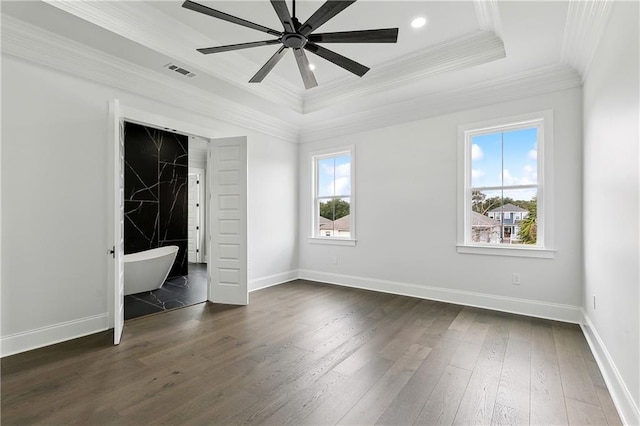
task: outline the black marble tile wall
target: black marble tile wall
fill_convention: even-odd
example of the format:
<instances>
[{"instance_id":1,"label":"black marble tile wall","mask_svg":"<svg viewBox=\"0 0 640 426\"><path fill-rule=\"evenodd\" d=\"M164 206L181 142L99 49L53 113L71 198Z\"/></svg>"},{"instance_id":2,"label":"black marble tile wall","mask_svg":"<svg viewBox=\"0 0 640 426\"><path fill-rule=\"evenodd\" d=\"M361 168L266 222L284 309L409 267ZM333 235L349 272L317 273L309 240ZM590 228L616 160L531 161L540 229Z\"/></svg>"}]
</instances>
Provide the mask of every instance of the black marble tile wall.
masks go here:
<instances>
[{"instance_id":1,"label":"black marble tile wall","mask_svg":"<svg viewBox=\"0 0 640 426\"><path fill-rule=\"evenodd\" d=\"M133 253L146 250L153 248L160 247L158 231L159 220L158 201L137 201L125 200L124 210L125 220L124 225L125 247L125 254Z\"/></svg>"},{"instance_id":2,"label":"black marble tile wall","mask_svg":"<svg viewBox=\"0 0 640 426\"><path fill-rule=\"evenodd\" d=\"M131 253L168 245L176 245L180 247L176 260L169 276L187 275L187 231L188 195L187 191L188 179L188 137L132 123L125 123L125 180L124 184L125 214L125 254Z\"/></svg>"}]
</instances>

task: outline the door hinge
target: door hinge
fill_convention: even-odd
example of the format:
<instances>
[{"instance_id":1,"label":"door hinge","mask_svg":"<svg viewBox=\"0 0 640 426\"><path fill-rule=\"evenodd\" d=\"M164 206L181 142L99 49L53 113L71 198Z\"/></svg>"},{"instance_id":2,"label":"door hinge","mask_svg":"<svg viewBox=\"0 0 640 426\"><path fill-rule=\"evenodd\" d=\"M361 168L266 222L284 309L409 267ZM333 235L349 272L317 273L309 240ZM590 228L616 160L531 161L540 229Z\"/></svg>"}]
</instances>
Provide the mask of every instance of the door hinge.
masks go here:
<instances>
[{"instance_id":1,"label":"door hinge","mask_svg":"<svg viewBox=\"0 0 640 426\"><path fill-rule=\"evenodd\" d=\"M196 249L196 253L199 253L199 249Z\"/></svg>"},{"instance_id":2,"label":"door hinge","mask_svg":"<svg viewBox=\"0 0 640 426\"><path fill-rule=\"evenodd\" d=\"M199 230L199 226L196 226L196 230Z\"/></svg>"},{"instance_id":3,"label":"door hinge","mask_svg":"<svg viewBox=\"0 0 640 426\"><path fill-rule=\"evenodd\" d=\"M199 184L200 183L198 179L196 182L196 184Z\"/></svg>"},{"instance_id":4,"label":"door hinge","mask_svg":"<svg viewBox=\"0 0 640 426\"><path fill-rule=\"evenodd\" d=\"M196 207L199 207L199 203L196 203Z\"/></svg>"},{"instance_id":5,"label":"door hinge","mask_svg":"<svg viewBox=\"0 0 640 426\"><path fill-rule=\"evenodd\" d=\"M112 246L112 248L108 250L108 254L111 254L114 259L115 259L115 246L116 245Z\"/></svg>"}]
</instances>

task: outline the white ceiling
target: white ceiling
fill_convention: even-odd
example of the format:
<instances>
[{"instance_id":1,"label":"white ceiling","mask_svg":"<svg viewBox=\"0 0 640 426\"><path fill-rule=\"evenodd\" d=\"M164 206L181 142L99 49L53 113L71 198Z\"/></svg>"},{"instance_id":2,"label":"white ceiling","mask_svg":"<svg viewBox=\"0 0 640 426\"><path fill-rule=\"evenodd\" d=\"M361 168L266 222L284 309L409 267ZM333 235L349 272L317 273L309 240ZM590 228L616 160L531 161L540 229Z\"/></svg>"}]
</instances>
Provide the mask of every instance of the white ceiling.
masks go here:
<instances>
[{"instance_id":1,"label":"white ceiling","mask_svg":"<svg viewBox=\"0 0 640 426\"><path fill-rule=\"evenodd\" d=\"M472 2L430 2L400 1L388 2L359 0L318 29L316 33L383 28L400 28L398 44L332 44L326 47L369 67L391 61L477 29L478 25ZM200 40L184 47L194 50L198 48L273 39L267 34L207 16L181 7L182 1L147 2L153 7L191 27L202 34ZM281 31L282 26L269 1L201 1L202 4L235 16ZM345 76L354 79L358 77L323 59L308 54L309 60L317 66L315 73L320 85ZM302 88L302 82L293 55L289 54L274 69L272 73ZM273 45L237 51L241 55L255 64L251 71L255 73L279 47ZM296 13L303 23L324 2L314 1L296 1ZM417 16L429 17L429 25L419 29L412 28L409 23ZM203 58L203 63L215 68L216 56L228 53L219 53ZM288 6L291 12L291 0Z\"/></svg>"},{"instance_id":2,"label":"white ceiling","mask_svg":"<svg viewBox=\"0 0 640 426\"><path fill-rule=\"evenodd\" d=\"M317 30L323 32L399 27L399 35L397 44L328 44L324 46L371 68L365 76L360 78L308 52L309 60L316 65L315 75L320 86L305 91L293 54L287 54L261 84L247 82L277 49L277 45L206 55L196 52L197 48L271 39L275 37L186 9L176 0L140 1L80 1L64 2L46 1L2 2L3 24L21 22L74 41L128 63L132 66L197 89L204 94L223 98L296 126L305 126L335 120L367 110L398 105L446 91L459 90L499 79L510 80L512 76L560 67L568 68L567 42L580 43L568 36L576 28L569 28L571 8L569 2L475 0L471 1L407 1L359 0ZM200 2L207 6L277 30L282 28L269 0L206 1ZM297 0L296 13L303 23L324 2L313 0ZM163 67L171 62L197 73L194 78L186 78ZM415 29L410 26L411 19L424 15L429 23L423 28Z\"/></svg>"}]
</instances>

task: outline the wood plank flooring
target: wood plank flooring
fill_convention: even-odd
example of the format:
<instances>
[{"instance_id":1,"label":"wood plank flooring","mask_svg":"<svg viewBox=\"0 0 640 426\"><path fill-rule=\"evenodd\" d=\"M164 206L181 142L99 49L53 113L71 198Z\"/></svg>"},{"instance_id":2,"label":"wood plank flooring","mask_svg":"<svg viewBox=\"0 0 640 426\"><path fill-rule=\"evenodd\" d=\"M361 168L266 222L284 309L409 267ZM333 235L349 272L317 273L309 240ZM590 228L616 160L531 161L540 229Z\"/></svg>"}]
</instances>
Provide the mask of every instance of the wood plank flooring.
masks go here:
<instances>
[{"instance_id":1,"label":"wood plank flooring","mask_svg":"<svg viewBox=\"0 0 640 426\"><path fill-rule=\"evenodd\" d=\"M414 424L537 424L622 424L579 326L431 301L298 280L252 293L249 307L202 304L127 321L122 343L114 348L110 331L1 359L1 420L3 425L56 424L106 425L111 424L264 424L268 425L337 424L397 425Z\"/></svg>"}]
</instances>

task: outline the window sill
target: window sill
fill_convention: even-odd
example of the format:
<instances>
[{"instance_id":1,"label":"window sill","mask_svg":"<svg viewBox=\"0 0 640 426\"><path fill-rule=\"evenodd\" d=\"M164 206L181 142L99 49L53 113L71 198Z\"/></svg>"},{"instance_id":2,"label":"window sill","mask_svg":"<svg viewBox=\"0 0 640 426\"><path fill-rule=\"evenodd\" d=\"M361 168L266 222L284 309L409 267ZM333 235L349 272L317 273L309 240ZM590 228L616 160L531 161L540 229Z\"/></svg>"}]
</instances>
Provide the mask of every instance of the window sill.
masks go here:
<instances>
[{"instance_id":1,"label":"window sill","mask_svg":"<svg viewBox=\"0 0 640 426\"><path fill-rule=\"evenodd\" d=\"M308 242L312 244L336 245L347 246L356 246L356 239L335 238L315 237L308 237Z\"/></svg>"},{"instance_id":2,"label":"window sill","mask_svg":"<svg viewBox=\"0 0 640 426\"><path fill-rule=\"evenodd\" d=\"M504 247L472 245L457 245L457 252L461 254L468 254L491 255L498 256L519 257L538 258L553 259L555 256L555 250L529 247Z\"/></svg>"}]
</instances>

